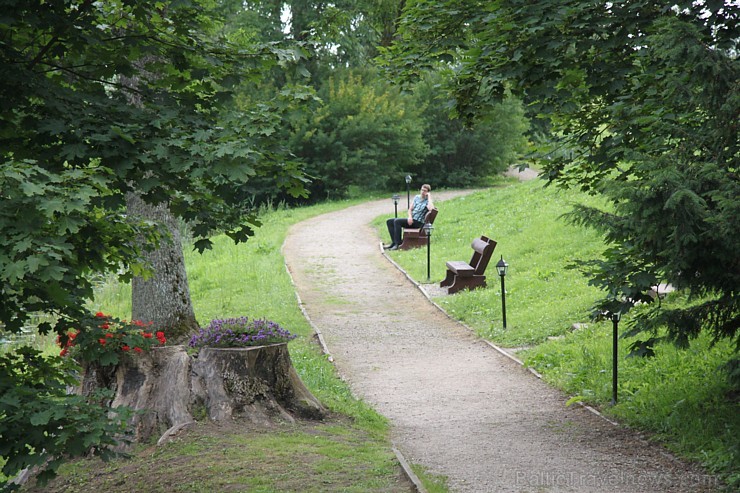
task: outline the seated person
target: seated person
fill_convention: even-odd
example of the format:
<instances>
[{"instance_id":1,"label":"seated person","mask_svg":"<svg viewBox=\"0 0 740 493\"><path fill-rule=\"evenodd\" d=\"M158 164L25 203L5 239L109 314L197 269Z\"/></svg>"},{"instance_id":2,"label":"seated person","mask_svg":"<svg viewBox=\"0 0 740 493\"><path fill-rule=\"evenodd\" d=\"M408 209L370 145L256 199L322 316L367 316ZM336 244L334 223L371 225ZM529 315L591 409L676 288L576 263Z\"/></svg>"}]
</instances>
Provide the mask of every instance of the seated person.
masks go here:
<instances>
[{"instance_id":1,"label":"seated person","mask_svg":"<svg viewBox=\"0 0 740 493\"><path fill-rule=\"evenodd\" d=\"M391 243L387 247L388 250L397 250L402 242L402 238L403 228L420 228L423 226L426 214L434 208L431 195L431 186L428 184L423 184L420 190L420 194L415 196L409 208L407 218L391 218L386 221L387 226L391 239Z\"/></svg>"}]
</instances>

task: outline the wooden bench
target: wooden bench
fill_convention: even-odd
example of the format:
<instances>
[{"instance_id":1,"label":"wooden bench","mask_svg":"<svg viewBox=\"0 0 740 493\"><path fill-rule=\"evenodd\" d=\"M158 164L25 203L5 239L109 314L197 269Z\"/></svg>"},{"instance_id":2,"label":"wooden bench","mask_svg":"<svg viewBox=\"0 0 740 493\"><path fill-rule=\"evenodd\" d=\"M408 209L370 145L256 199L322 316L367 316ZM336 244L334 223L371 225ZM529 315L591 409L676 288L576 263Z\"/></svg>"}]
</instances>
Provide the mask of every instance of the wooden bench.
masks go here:
<instances>
[{"instance_id":1,"label":"wooden bench","mask_svg":"<svg viewBox=\"0 0 740 493\"><path fill-rule=\"evenodd\" d=\"M486 280L484 273L497 243L485 236L482 236L478 239L474 239L471 246L474 251L470 262L458 261L449 261L446 263L447 269L446 278L440 283L440 287L447 287L448 294L453 294L463 289L473 289L486 286Z\"/></svg>"},{"instance_id":2,"label":"wooden bench","mask_svg":"<svg viewBox=\"0 0 740 493\"><path fill-rule=\"evenodd\" d=\"M404 228L402 242L398 249L406 250L427 245L427 236L423 228ZM427 212L425 216L425 223L433 224L438 212L438 209L434 208L432 210Z\"/></svg>"}]
</instances>

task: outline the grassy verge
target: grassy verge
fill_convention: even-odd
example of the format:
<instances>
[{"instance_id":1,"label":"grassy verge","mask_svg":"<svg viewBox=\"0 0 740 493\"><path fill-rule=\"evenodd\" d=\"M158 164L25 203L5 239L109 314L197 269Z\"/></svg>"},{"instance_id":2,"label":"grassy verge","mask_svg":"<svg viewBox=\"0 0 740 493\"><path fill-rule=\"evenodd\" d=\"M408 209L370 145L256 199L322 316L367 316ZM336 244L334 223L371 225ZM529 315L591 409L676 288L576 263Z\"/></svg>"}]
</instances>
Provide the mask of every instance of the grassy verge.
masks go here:
<instances>
[{"instance_id":1,"label":"grassy verge","mask_svg":"<svg viewBox=\"0 0 740 493\"><path fill-rule=\"evenodd\" d=\"M202 423L194 431L163 447L141 446L134 450L130 459L121 459L105 464L95 460L76 461L62 467L59 477L49 486L35 490L29 485L26 491L123 492L187 491L314 492L408 492L411 484L402 476L387 436L388 425L385 419L363 402L355 398L313 341L313 331L299 309L293 287L281 254L281 246L290 225L315 215L353 205L355 201L291 210L266 211L257 236L245 244L236 245L226 237L216 237L213 250L201 255L187 251L186 261L193 303L200 324L204 325L214 318L243 316L272 319L300 337L290 343L291 358L304 383L336 415L322 423L276 424L274 429L260 430L243 423L224 426ZM130 287L108 280L101 280L94 308L123 318L130 318Z\"/></svg>"},{"instance_id":2,"label":"grassy verge","mask_svg":"<svg viewBox=\"0 0 740 493\"><path fill-rule=\"evenodd\" d=\"M469 245L473 238L485 235L499 242L487 272L488 288L434 298L448 313L466 324L479 335L501 346L523 348L519 355L528 365L537 369L547 381L628 425L652 432L655 437L682 456L699 461L711 472L719 473L733 488L740 487L740 404L718 368L732 356L734 348L724 341L713 346L704 336L695 341L687 352L668 345L660 346L655 358L627 358L626 347L633 341L619 339L619 404L611 407L611 323L589 323L590 307L600 295L577 271L567 267L599 255L604 245L596 233L567 224L560 216L569 211L573 202L594 203L595 199L571 192L542 188L542 182L535 181L498 187L439 204L440 213L435 223L431 247L431 281L443 280L446 260L469 260L472 252ZM426 283L427 251L423 249L391 252L392 257L416 280ZM502 328L502 306L500 283L493 265L502 256L510 265L506 281L507 329ZM373 222L382 238L387 235L382 217ZM683 302L680 294L672 294L664 302L668 304ZM630 321L627 316L619 327L625 329ZM575 322L586 326L573 330Z\"/></svg>"}]
</instances>

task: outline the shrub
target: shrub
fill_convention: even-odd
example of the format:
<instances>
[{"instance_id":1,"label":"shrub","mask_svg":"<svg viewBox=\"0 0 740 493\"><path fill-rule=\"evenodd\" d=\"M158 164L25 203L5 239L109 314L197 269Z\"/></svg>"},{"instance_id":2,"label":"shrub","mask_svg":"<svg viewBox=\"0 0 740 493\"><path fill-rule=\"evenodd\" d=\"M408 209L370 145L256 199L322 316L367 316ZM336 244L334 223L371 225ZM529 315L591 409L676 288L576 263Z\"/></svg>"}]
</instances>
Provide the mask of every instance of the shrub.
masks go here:
<instances>
[{"instance_id":1,"label":"shrub","mask_svg":"<svg viewBox=\"0 0 740 493\"><path fill-rule=\"evenodd\" d=\"M69 356L81 363L97 363L103 366L117 365L122 355L128 353L138 354L148 350L158 344L163 345L167 342L164 332L151 330L151 324L136 320L130 322L118 320L99 311L92 322L86 325L84 329L75 330L57 338L57 343L61 348L60 356Z\"/></svg>"}]
</instances>

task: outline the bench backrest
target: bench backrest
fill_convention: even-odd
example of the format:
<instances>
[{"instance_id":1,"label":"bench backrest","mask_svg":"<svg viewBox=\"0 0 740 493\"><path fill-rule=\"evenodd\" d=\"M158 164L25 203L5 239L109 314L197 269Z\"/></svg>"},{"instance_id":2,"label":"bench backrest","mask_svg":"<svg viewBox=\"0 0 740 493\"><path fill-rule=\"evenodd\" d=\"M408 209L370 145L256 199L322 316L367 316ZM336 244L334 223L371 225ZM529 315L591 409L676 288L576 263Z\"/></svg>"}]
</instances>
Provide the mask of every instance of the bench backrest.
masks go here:
<instances>
[{"instance_id":1,"label":"bench backrest","mask_svg":"<svg viewBox=\"0 0 740 493\"><path fill-rule=\"evenodd\" d=\"M474 252L469 265L474 268L474 275L482 275L484 274L493 252L497 243L485 236L481 236L480 238L474 239L471 245Z\"/></svg>"}]
</instances>

